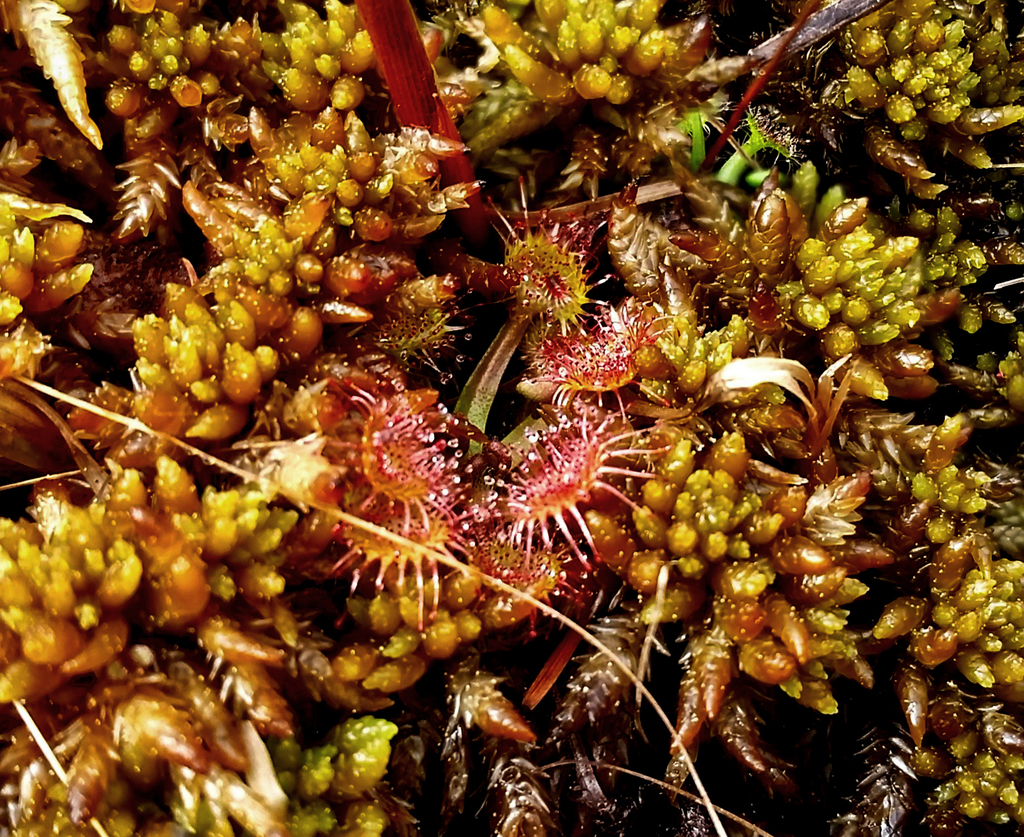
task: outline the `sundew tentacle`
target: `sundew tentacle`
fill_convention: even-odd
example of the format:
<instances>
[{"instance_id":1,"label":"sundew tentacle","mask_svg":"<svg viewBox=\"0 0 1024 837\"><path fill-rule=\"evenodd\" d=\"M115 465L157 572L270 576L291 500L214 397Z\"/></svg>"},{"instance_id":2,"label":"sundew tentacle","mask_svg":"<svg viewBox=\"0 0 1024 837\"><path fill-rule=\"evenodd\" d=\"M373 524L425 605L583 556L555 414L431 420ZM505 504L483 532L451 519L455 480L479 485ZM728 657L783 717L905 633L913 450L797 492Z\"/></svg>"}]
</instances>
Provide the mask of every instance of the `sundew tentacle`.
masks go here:
<instances>
[{"instance_id":1,"label":"sundew tentacle","mask_svg":"<svg viewBox=\"0 0 1024 837\"><path fill-rule=\"evenodd\" d=\"M404 520L403 533L408 535L420 529L429 531L431 515L450 523L454 522L463 487L459 467L464 451L457 435L458 423L442 406L436 404L436 392L426 390L398 393L392 396L375 396L358 389L350 398L360 415L362 426L357 444L360 479L354 487L360 512L377 505L393 507Z\"/></svg>"},{"instance_id":2,"label":"sundew tentacle","mask_svg":"<svg viewBox=\"0 0 1024 837\"><path fill-rule=\"evenodd\" d=\"M438 606L438 562L433 554L407 550L354 526L338 524L334 536L349 548L333 567L335 574L351 574L351 593L357 591L366 572L372 573L373 587L378 593L389 584L395 584L397 589L404 589L409 576L413 577L417 597L420 628L436 614ZM425 529L416 533L417 541L430 549L441 553L454 562L455 558L447 547L451 535L450 530L442 524L436 524L433 529ZM385 514L378 517L371 512L361 512L359 517L392 531L402 531L402 519ZM432 592L429 612L426 608L426 593L428 585Z\"/></svg>"},{"instance_id":3,"label":"sundew tentacle","mask_svg":"<svg viewBox=\"0 0 1024 837\"><path fill-rule=\"evenodd\" d=\"M520 464L509 476L503 486L503 516L511 525L510 536L513 543L529 550L536 532L547 549L553 542L553 529L562 534L579 560L587 567L591 561L580 548L577 535L570 527L570 521L580 528L578 533L593 553L593 539L579 508L607 494L628 505L635 503L611 482L611 478L646 479L649 475L642 470L625 468L611 463L650 453L648 449L627 447L639 434L635 431L619 432L623 421L615 414L600 415L592 410L561 414L557 422L541 432L527 432L529 445Z\"/></svg>"}]
</instances>

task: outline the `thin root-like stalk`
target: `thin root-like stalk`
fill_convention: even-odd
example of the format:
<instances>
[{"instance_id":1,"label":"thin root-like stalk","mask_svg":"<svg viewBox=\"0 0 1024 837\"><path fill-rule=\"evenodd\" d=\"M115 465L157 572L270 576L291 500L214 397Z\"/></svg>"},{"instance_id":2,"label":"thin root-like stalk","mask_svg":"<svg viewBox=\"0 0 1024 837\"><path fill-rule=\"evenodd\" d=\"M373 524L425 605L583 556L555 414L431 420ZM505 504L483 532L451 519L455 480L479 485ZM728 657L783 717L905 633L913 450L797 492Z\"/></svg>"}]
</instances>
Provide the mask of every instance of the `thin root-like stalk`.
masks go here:
<instances>
[{"instance_id":1,"label":"thin root-like stalk","mask_svg":"<svg viewBox=\"0 0 1024 837\"><path fill-rule=\"evenodd\" d=\"M654 606L649 625L642 644L637 667L637 675L642 681L650 669L651 653L656 641L656 634L665 600L669 577L669 565L665 564L660 568L658 576ZM638 718L641 701L638 698L637 709Z\"/></svg>"},{"instance_id":2,"label":"thin root-like stalk","mask_svg":"<svg viewBox=\"0 0 1024 837\"><path fill-rule=\"evenodd\" d=\"M74 476L81 473L80 469L66 471L52 474L48 474L8 484L0 485L0 492L16 488L26 487L41 482L52 479L57 479Z\"/></svg>"},{"instance_id":3,"label":"thin root-like stalk","mask_svg":"<svg viewBox=\"0 0 1024 837\"><path fill-rule=\"evenodd\" d=\"M821 0L807 0L794 24L785 32L777 49L759 74L750 85L738 104L724 130L717 139L704 161L703 166L706 169L710 168L731 137L751 102L759 94L786 53L786 49L805 25L809 17L821 5Z\"/></svg>"},{"instance_id":4,"label":"thin root-like stalk","mask_svg":"<svg viewBox=\"0 0 1024 837\"><path fill-rule=\"evenodd\" d=\"M537 210L518 212L502 211L501 217L507 225L509 218L527 226L547 224L584 218L609 211L624 192L631 187L627 187L621 191L590 200L578 202L550 209ZM638 206L662 200L682 194L683 190L682 186L671 179L652 180L638 187L633 202Z\"/></svg>"},{"instance_id":5,"label":"thin root-like stalk","mask_svg":"<svg viewBox=\"0 0 1024 837\"><path fill-rule=\"evenodd\" d=\"M15 381L9 380L0 386L10 391L15 397L19 398L41 413L51 422L68 444L73 458L94 492L99 496L104 491L108 481L106 474L89 453L83 444L74 434L62 417L49 405L32 392L28 392Z\"/></svg>"},{"instance_id":6,"label":"thin root-like stalk","mask_svg":"<svg viewBox=\"0 0 1024 837\"><path fill-rule=\"evenodd\" d=\"M614 764L603 764L597 765L603 770L611 770L643 780L662 788L671 793L677 794L696 802L705 802L702 798L679 787L637 771ZM764 830L740 816L716 805L712 805L715 811L730 820L748 829L758 837L774 837L771 833ZM541 768L546 771L557 767L576 766L576 761L566 760L545 765Z\"/></svg>"},{"instance_id":7,"label":"thin root-like stalk","mask_svg":"<svg viewBox=\"0 0 1024 837\"><path fill-rule=\"evenodd\" d=\"M20 700L16 700L12 703L33 739L42 752L44 757L59 780L66 786L68 782L68 776L42 732L31 715ZM94 816L89 819L90 825L100 837L109 837L104 827Z\"/></svg>"}]
</instances>

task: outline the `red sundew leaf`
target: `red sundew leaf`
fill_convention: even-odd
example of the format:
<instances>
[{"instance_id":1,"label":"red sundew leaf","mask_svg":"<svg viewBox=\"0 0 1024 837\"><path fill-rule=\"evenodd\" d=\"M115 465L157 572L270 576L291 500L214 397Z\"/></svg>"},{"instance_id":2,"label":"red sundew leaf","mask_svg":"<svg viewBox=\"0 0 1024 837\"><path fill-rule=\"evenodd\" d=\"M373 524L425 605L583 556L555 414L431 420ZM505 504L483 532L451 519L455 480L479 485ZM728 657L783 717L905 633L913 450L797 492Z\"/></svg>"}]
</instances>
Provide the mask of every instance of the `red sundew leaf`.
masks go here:
<instances>
[{"instance_id":1,"label":"red sundew leaf","mask_svg":"<svg viewBox=\"0 0 1024 837\"><path fill-rule=\"evenodd\" d=\"M460 142L460 134L439 96L433 70L409 0L356 0L356 5L370 36L377 59L379 71L388 85L397 118L403 126L426 128L432 132ZM488 238L489 228L480 195L476 193L468 197L469 209L456 211L456 217L464 234L476 248L482 246ZM476 178L468 158L463 154L439 160L443 185L474 182Z\"/></svg>"}]
</instances>

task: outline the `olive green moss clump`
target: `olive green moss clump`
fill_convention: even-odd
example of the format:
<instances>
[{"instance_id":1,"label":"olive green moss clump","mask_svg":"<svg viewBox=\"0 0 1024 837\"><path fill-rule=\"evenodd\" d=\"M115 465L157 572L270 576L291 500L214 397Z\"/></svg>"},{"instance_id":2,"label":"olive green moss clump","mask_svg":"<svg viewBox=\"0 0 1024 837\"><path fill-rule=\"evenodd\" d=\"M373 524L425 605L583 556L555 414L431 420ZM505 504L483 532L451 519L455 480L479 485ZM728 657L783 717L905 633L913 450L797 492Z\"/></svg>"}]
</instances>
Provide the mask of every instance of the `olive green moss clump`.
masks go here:
<instances>
[{"instance_id":1,"label":"olive green moss clump","mask_svg":"<svg viewBox=\"0 0 1024 837\"><path fill-rule=\"evenodd\" d=\"M434 606L436 582L427 582L427 589L420 591L411 580L401 593L384 591L370 598L355 596L347 601L347 612L361 630L346 637L332 660L334 674L340 682L335 690L337 700L354 709L366 708L375 711L391 704L390 695L412 686L424 675L433 661L451 658L462 647L473 643L481 633L481 620L469 607L475 597L464 590L456 577L442 583L440 606Z\"/></svg>"},{"instance_id":2,"label":"olive green moss clump","mask_svg":"<svg viewBox=\"0 0 1024 837\"><path fill-rule=\"evenodd\" d=\"M207 609L215 598L228 603L236 597L262 607L276 600L284 589L284 580L276 571L285 558L279 550L284 537L296 523L296 513L270 507L267 499L256 487L218 491L210 486L199 499L194 479L176 462L164 456L156 460L156 476L148 486L139 470L119 471L106 501L79 506L60 491L40 494L33 509L35 521L0 520L3 588L0 604L6 658L0 694L4 702L49 693L69 678L103 670L126 646L130 623L139 619L138 608L144 607L143 625L164 631L179 632L200 626L201 636L219 635L222 627Z\"/></svg>"},{"instance_id":3,"label":"olive green moss clump","mask_svg":"<svg viewBox=\"0 0 1024 837\"><path fill-rule=\"evenodd\" d=\"M830 355L840 356L857 347L879 345L913 331L921 316L915 301L921 289L921 274L910 267L920 242L911 236L894 237L872 227L867 212L867 203L850 201L840 204L826 217L818 234L803 243L795 257L801 273L801 282L776 286L779 302L802 327L822 332L832 324Z\"/></svg>"},{"instance_id":4,"label":"olive green moss clump","mask_svg":"<svg viewBox=\"0 0 1024 837\"><path fill-rule=\"evenodd\" d=\"M331 0L325 4L326 21L310 5L293 0L284 0L278 5L286 23L284 32L263 32L261 42L264 56L263 67L268 76L279 86L288 102L299 111L315 113L328 104L339 110L351 110L360 104L364 96L364 87L359 77L373 64L374 54L369 35L362 26L353 5Z\"/></svg>"},{"instance_id":5,"label":"olive green moss clump","mask_svg":"<svg viewBox=\"0 0 1024 837\"><path fill-rule=\"evenodd\" d=\"M9 326L25 309L36 315L51 310L81 291L92 277L93 265L81 263L77 256L83 251L85 231L81 224L66 220L49 221L33 228L19 220L18 215L27 213L38 214L29 205L19 214L16 200L0 203L0 326ZM62 213L59 207L40 206L44 217Z\"/></svg>"},{"instance_id":6,"label":"olive green moss clump","mask_svg":"<svg viewBox=\"0 0 1024 837\"><path fill-rule=\"evenodd\" d=\"M128 76L136 81L139 87L155 91L169 90L177 104L183 107L197 107L205 95L217 92L219 84L214 73L202 73L202 67L209 58L213 45L212 21L183 22L172 12L159 10L149 14L136 16L134 28L121 24L115 25L107 35L112 61L126 60ZM107 95L113 110L124 110L128 99L140 93L123 84Z\"/></svg>"},{"instance_id":7,"label":"olive green moss clump","mask_svg":"<svg viewBox=\"0 0 1024 837\"><path fill-rule=\"evenodd\" d=\"M1014 410L1020 412L1024 412L1024 334L1018 332L1015 336L1015 351L1011 351L998 363L998 371L1001 385L999 391Z\"/></svg>"},{"instance_id":8,"label":"olive green moss clump","mask_svg":"<svg viewBox=\"0 0 1024 837\"><path fill-rule=\"evenodd\" d=\"M650 75L666 64L671 65L683 44L669 36L656 22L661 2L647 0L627 6L604 0L595 4L574 0L555 2L542 1L535 4L535 15L518 22L501 5L491 4L484 7L482 14L487 33L499 48L512 74L538 98L550 104L565 105L576 99L606 99L610 104L623 105L632 97L636 88L636 78ZM543 46L545 35L553 45L548 49Z\"/></svg>"},{"instance_id":9,"label":"olive green moss clump","mask_svg":"<svg viewBox=\"0 0 1024 837\"><path fill-rule=\"evenodd\" d=\"M681 314L670 321L653 345L639 348L636 359L642 390L650 400L669 404L681 403L701 392L709 379L732 359L745 356L749 350L750 336L749 325L744 319L735 314L721 330L699 332L691 315Z\"/></svg>"},{"instance_id":10,"label":"olive green moss clump","mask_svg":"<svg viewBox=\"0 0 1024 837\"><path fill-rule=\"evenodd\" d=\"M1024 780L1024 736L1017 718L994 707L981 705L954 689L946 689L932 701L928 710L928 725L932 734L925 745L914 753L911 764L919 775L938 783L929 800L934 805L927 815L931 832L939 837L961 832L974 819L1005 826L1014 823L1024 823L1024 802L1021 795L1021 784Z\"/></svg>"},{"instance_id":11,"label":"olive green moss clump","mask_svg":"<svg viewBox=\"0 0 1024 837\"><path fill-rule=\"evenodd\" d=\"M1016 103L1022 92L1024 62L1009 50L1005 21L1000 14L990 19L985 11L966 15L966 7L954 7L937 0L899 0L847 27L841 39L842 52L849 63L843 94L846 101L871 118L865 142L868 153L878 163L903 176L909 189L920 198L934 198L947 187L934 179L938 164L936 150L940 147L973 168L988 168L993 164L982 137L1012 126L1024 116L1024 107Z\"/></svg>"},{"instance_id":12,"label":"olive green moss clump","mask_svg":"<svg viewBox=\"0 0 1024 837\"><path fill-rule=\"evenodd\" d=\"M264 336L275 323L280 331L293 331L298 342L288 344L301 355L308 353L312 338L317 341L322 330L317 316L306 308L296 310L285 301L252 290L245 299L250 307L235 299L212 306L189 287L169 285L162 317L151 315L136 320L133 327L141 381L154 392L170 398L178 410L165 415L162 429L200 439L228 439L244 426L249 416L248 405L254 401L264 385L275 377L281 366L282 352ZM249 310L261 317L258 321Z\"/></svg>"},{"instance_id":13,"label":"olive green moss clump","mask_svg":"<svg viewBox=\"0 0 1024 837\"><path fill-rule=\"evenodd\" d=\"M973 284L988 268L987 258L979 245L962 237L962 221L949 206L940 206L934 214L923 209L915 209L906 220L908 228L925 241L925 270L928 281L938 287L963 286Z\"/></svg>"},{"instance_id":14,"label":"olive green moss clump","mask_svg":"<svg viewBox=\"0 0 1024 837\"><path fill-rule=\"evenodd\" d=\"M314 837L319 834L352 837L379 837L389 826L389 818L381 806L369 796L386 775L391 751L391 742L399 728L391 722L370 716L349 719L333 729L322 745L303 749L293 738L270 743L270 750L280 786L289 797L287 821L290 833L296 837Z\"/></svg>"},{"instance_id":15,"label":"olive green moss clump","mask_svg":"<svg viewBox=\"0 0 1024 837\"><path fill-rule=\"evenodd\" d=\"M693 659L681 689L680 733L686 741L694 740L703 725L715 722L736 669L764 684L777 685L804 704L826 714L838 711L828 683L830 667L867 685L873 682L871 670L858 652L854 635L845 627L848 613L842 606L868 593L867 586L852 577L861 567L848 554L834 522L816 519L823 497L846 497L850 514L868 488L866 479L846 478L812 496L798 488L778 489L763 499L747 472L751 457L740 434L726 434L709 446L698 462L692 439L677 439L657 467L658 478L646 481L630 526L594 511L587 514L602 561L624 576L646 601L641 617L647 621L685 621L709 601L713 615L711 627L690 640ZM880 565L893 560L884 551L871 558ZM717 698L709 702L696 696L714 688Z\"/></svg>"}]
</instances>

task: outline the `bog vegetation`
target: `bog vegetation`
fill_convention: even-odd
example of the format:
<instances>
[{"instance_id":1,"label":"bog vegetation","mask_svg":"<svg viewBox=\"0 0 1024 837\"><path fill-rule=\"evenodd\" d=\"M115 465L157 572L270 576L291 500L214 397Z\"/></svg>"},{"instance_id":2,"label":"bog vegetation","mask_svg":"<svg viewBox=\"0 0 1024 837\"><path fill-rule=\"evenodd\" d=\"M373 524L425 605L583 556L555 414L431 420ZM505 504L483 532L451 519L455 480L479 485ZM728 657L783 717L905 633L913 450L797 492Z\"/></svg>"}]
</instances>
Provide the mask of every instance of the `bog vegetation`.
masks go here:
<instances>
[{"instance_id":1,"label":"bog vegetation","mask_svg":"<svg viewBox=\"0 0 1024 837\"><path fill-rule=\"evenodd\" d=\"M1018 431L1024 415L1023 245L1024 14L1004 0L780 0L355 0L0 0L0 837L205 837L616 836L620 834L941 837L1014 833L1024 825L1024 480Z\"/></svg>"}]
</instances>

